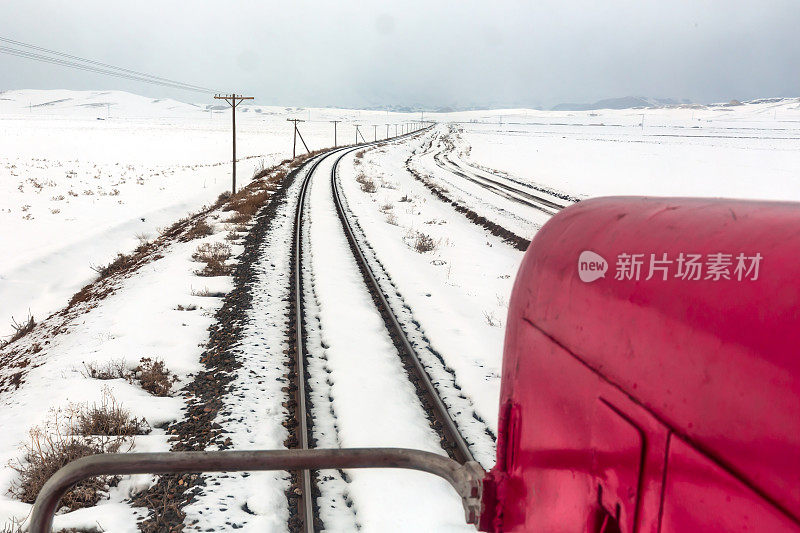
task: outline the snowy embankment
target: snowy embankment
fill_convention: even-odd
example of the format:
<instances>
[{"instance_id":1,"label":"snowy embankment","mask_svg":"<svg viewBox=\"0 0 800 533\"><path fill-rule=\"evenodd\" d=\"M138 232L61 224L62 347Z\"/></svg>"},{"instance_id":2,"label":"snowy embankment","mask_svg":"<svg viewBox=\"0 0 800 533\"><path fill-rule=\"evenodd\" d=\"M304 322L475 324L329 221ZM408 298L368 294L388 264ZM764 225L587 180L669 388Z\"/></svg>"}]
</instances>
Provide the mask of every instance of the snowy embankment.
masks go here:
<instances>
[{"instance_id":1,"label":"snowy embankment","mask_svg":"<svg viewBox=\"0 0 800 533\"><path fill-rule=\"evenodd\" d=\"M120 252L131 252L142 238L156 237L159 229L213 201L222 192L230 189L231 124L228 106L195 105L169 100L156 100L118 91L25 90L0 92L0 246L5 252L0 258L0 338L12 334L11 319L24 320L30 312L37 321L62 307L69 297L97 275L91 267L106 264ZM352 119L387 121L386 113L352 110L306 109L244 105L238 109L237 126L238 187L246 186L258 167L270 167L292 155L292 125L286 117L305 118L300 130L311 151L333 145L333 119L346 121L338 127L339 143L352 141ZM406 120L408 115L392 114L389 120ZM298 141L298 154L303 153L302 144Z\"/></svg>"},{"instance_id":2,"label":"snowy embankment","mask_svg":"<svg viewBox=\"0 0 800 533\"><path fill-rule=\"evenodd\" d=\"M283 166L227 202L221 202L164 230L159 237L101 269L101 276L74 296L67 307L42 322L20 339L0 348L0 402L0 426L7 430L0 437L0 460L5 467L0 470L0 523L19 524L27 519L36 490L36 480L49 474L42 454L61 461L68 451L89 444L94 451L167 451L180 444L203 438L196 434L177 434L173 423L185 420L197 399L191 394L178 394L199 375L207 374L208 359L201 358L209 337L209 326L218 325L222 298L233 287L230 275L243 248L241 239L250 228L249 219L270 195L286 170ZM138 531L137 519L144 518L151 510L131 505L130 498L156 483L156 476L134 476L111 482L108 492L102 486L87 488L79 504L67 506L70 512L57 515L56 528L74 527L110 531ZM274 521L274 509L265 510L253 505L255 513L263 512ZM75 423L88 418L93 424ZM271 378L268 386L279 386Z\"/></svg>"}]
</instances>

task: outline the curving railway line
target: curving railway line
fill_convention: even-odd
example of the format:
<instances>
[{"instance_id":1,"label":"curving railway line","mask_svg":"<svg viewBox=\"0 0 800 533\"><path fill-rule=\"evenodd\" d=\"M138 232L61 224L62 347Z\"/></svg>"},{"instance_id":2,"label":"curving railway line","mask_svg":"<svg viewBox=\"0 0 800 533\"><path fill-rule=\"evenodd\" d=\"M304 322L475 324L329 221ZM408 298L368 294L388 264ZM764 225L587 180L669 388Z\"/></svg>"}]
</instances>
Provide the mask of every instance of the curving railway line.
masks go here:
<instances>
[{"instance_id":1,"label":"curving railway line","mask_svg":"<svg viewBox=\"0 0 800 533\"><path fill-rule=\"evenodd\" d=\"M354 260L363 278L364 285L377 309L428 420L430 427L438 436L441 446L451 458L461 463L474 460L473 454L428 373L404 327L403 320L397 316L379 281L380 273L376 273L358 237L337 183L337 170L342 159L354 151L396 140L390 140L333 150L313 160L302 181L295 211L291 269L292 313L293 368L289 374L295 382L288 387L292 397L290 402L295 422L294 434L297 448L304 449L314 448L312 417L313 400L308 380L312 377L308 359L311 350L308 345L309 323L312 319L307 312L307 302L310 297L306 276L311 267L307 247L310 236L308 215L310 210L308 206L312 180L325 179L329 184L337 215ZM319 491L313 473L306 470L292 474L292 486L296 487L289 496L292 504L290 527L293 531L315 531L323 527L315 501ZM329 163L330 169L329 176L324 176Z\"/></svg>"}]
</instances>

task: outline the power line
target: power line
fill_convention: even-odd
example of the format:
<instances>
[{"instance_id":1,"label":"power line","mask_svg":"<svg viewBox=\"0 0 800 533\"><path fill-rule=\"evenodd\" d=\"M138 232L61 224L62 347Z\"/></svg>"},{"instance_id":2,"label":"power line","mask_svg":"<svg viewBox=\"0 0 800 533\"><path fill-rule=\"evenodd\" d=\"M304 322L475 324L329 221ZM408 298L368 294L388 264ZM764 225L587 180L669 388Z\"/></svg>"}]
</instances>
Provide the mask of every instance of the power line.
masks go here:
<instances>
[{"instance_id":1,"label":"power line","mask_svg":"<svg viewBox=\"0 0 800 533\"><path fill-rule=\"evenodd\" d=\"M198 92L211 93L216 91L206 87L185 83L132 70L48 49L2 37L0 37L0 41L41 51L58 56L53 57L24 50L0 46L0 52L15 56L44 62L91 72L178 89ZM59 59L63 57L69 59Z\"/></svg>"},{"instance_id":2,"label":"power line","mask_svg":"<svg viewBox=\"0 0 800 533\"><path fill-rule=\"evenodd\" d=\"M189 84L140 72L77 56L65 53L10 39L0 36L0 41L15 45L24 47L83 62L107 68L118 70L126 73L149 78L160 81L194 88L206 91L214 91L206 87Z\"/></svg>"},{"instance_id":3,"label":"power line","mask_svg":"<svg viewBox=\"0 0 800 533\"><path fill-rule=\"evenodd\" d=\"M29 52L7 48L8 47L0 47L0 53L5 53L14 56L31 59L48 63L74 68L79 70L108 75L125 79L130 79L134 81L140 81L177 89L194 91L206 93L208 91L203 91L179 85L165 83L125 74L95 68L54 58L50 58Z\"/></svg>"}]
</instances>

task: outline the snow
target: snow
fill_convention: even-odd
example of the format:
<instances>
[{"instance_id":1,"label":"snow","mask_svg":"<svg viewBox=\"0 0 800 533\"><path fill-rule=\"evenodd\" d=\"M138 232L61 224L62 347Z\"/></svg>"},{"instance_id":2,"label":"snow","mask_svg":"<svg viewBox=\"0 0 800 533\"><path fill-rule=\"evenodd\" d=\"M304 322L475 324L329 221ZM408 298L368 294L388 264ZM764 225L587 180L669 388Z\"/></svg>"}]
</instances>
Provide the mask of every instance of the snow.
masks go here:
<instances>
[{"instance_id":1,"label":"snow","mask_svg":"<svg viewBox=\"0 0 800 533\"><path fill-rule=\"evenodd\" d=\"M470 162L507 172L517 178L585 196L624 195L691 196L769 199L774 200L800 200L800 104L798 99L784 99L777 102L701 109L605 110L590 112L513 112L503 117L503 124L461 123L463 146L471 146Z\"/></svg>"},{"instance_id":2,"label":"snow","mask_svg":"<svg viewBox=\"0 0 800 533\"><path fill-rule=\"evenodd\" d=\"M138 245L137 235L157 236L158 230L214 201L220 193L230 188L231 126L229 109L205 110L213 104L194 105L168 100L155 100L119 91L24 90L0 92L0 249L14 251L0 255L0 337L11 334L10 318L21 320L31 313L37 320L46 317L96 275L91 267L109 263L118 252L128 252ZM248 184L256 168L272 166L292 155L292 125L285 118L298 117L307 120L298 127L311 150L333 145L333 125L328 120L407 120L408 115L375 111L308 109L244 105L237 111L237 179L239 188ZM338 129L338 143L351 142L354 128L342 122Z\"/></svg>"},{"instance_id":3,"label":"snow","mask_svg":"<svg viewBox=\"0 0 800 533\"><path fill-rule=\"evenodd\" d=\"M0 464L9 465L22 459L21 445L26 442L29 428L43 425L53 418L54 410L66 408L70 404L94 403L108 393L135 418L144 418L153 429L150 434L135 437L133 451L167 451L169 447L163 430L156 427L180 419L185 402L179 397L156 397L124 379L99 380L86 377L84 364L123 361L129 370L136 366L142 357L159 358L179 379L175 389L187 382L191 373L199 370L199 354L220 299L196 296L192 294L199 285L212 285L215 290L229 288L230 282L225 279L205 278L201 281L192 273L198 266L190 258L201 239L187 243L174 243L165 250L163 258L145 265L94 308L68 321L62 333L53 337L37 356L40 366L32 368L19 390L0 396L0 426L7 430L0 433ZM60 527L93 527L97 523L106 531L137 531L132 513L142 513L120 503L143 485L129 479L111 490L109 502L93 510L82 510L59 516L56 525ZM26 518L31 506L14 501L6 491L16 478L16 472L8 465L0 470L0 521ZM195 311L176 311L178 305L197 305ZM219 240L222 234L204 240ZM21 342L35 342L25 337Z\"/></svg>"},{"instance_id":4,"label":"snow","mask_svg":"<svg viewBox=\"0 0 800 533\"><path fill-rule=\"evenodd\" d=\"M530 239L548 216L486 190L451 172L454 168L497 179L580 198L613 194L688 195L800 200L800 106L794 98L729 107L569 112L502 110L425 115L444 123L416 138L367 150L360 162L350 153L339 164L339 183L373 269L477 459L487 468L493 464L504 326L509 294L522 254L435 197L406 170L406 163L448 189L450 195L485 217ZM98 275L91 269L135 248L140 240L209 203L229 187L230 127L229 111L117 92L31 91L0 92L0 248L0 335L10 334L9 318L23 319L30 310L38 321L63 307L74 293ZM45 339L35 332L16 343L21 347L42 344L20 389L0 394L0 465L20 461L29 430L71 404L96 402L106 394L154 427L152 434L135 437L135 451L168 451L168 436L156 426L183 418L183 397L155 397L124 379L98 381L82 375L83 364L123 360L130 370L143 357L159 357L178 378L177 390L201 368L199 358L221 299L196 295L204 288L225 293L233 287L231 277L198 278L191 256L200 243L221 241L225 235L222 213L210 213L215 235L186 243L172 242L160 252L163 256L115 283L116 291L85 312L67 316L59 334ZM331 200L330 157L322 163L312 181L304 231L311 384L317 447L402 446L443 453L354 263ZM244 336L237 349L242 362L217 419L237 449L284 448L286 317L292 222L301 172L260 248L252 308L243 324ZM420 472L357 471L321 473L319 508L327 529L465 531L460 501L447 483ZM374 111L303 109L249 105L237 116L240 187L248 183L256 167L273 165L291 155L291 117L313 118L299 127L312 150L332 144L332 119L341 119L339 141L352 141L352 121L385 123L411 119L410 115ZM212 474L198 499L186 508L189 530L219 530L234 522L246 530L286 531L286 473ZM156 479L148 475L125 477L97 507L57 516L55 526L132 532L142 511L124 500ZM26 518L31 508L6 492L18 474L7 465L0 469L0 524ZM413 248L418 231L433 238L437 248L422 254ZM354 178L362 172L376 181L376 193L364 192ZM446 154L452 165L440 165L433 155ZM177 306L198 306L194 311L178 311ZM243 250L234 243L234 258Z\"/></svg>"},{"instance_id":5,"label":"snow","mask_svg":"<svg viewBox=\"0 0 800 533\"><path fill-rule=\"evenodd\" d=\"M331 156L322 162L313 175L307 209L308 253L311 263L306 272L317 310L308 320L316 324L309 332L309 358L313 359L315 382L312 386L315 420L324 420L332 415L335 420L315 426L314 434L320 447L409 447L444 454L408 379L381 317L374 304L353 257L335 210L330 181L330 171L336 156ZM348 472L347 494L354 503L354 520L364 531L390 531L395 530L431 531L454 530L464 520L460 499L446 482L418 473L398 471L354 470ZM323 519L336 532L352 528L333 520L324 511L331 503L324 483L320 503Z\"/></svg>"}]
</instances>

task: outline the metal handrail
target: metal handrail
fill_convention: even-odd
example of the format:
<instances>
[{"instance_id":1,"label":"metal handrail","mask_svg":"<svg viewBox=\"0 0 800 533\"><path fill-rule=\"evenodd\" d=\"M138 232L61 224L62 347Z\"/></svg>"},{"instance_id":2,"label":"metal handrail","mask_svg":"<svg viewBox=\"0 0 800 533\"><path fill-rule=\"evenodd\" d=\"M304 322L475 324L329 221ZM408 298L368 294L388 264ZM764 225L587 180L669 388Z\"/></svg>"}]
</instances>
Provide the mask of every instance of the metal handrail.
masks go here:
<instances>
[{"instance_id":1,"label":"metal handrail","mask_svg":"<svg viewBox=\"0 0 800 533\"><path fill-rule=\"evenodd\" d=\"M274 450L101 454L84 457L71 462L56 472L43 486L34 503L29 533L50 533L54 514L61 498L72 485L86 478L100 475L163 474L167 473L334 469L363 468L393 468L410 469L429 473L446 479L461 497L467 523L477 524L480 512L482 481L486 471L476 462L472 461L462 464L443 456L425 451L400 448L355 448L347 449Z\"/></svg>"}]
</instances>

